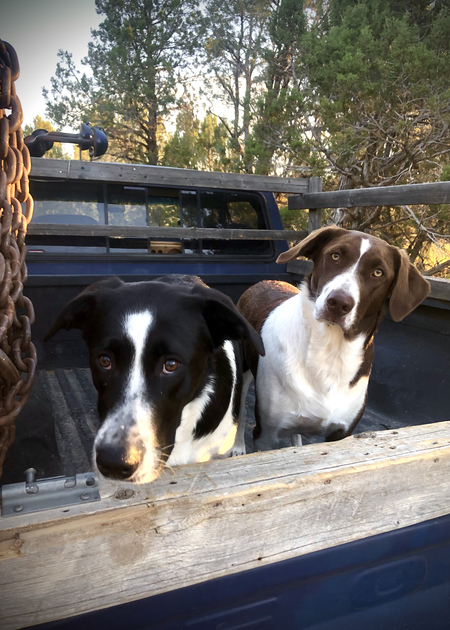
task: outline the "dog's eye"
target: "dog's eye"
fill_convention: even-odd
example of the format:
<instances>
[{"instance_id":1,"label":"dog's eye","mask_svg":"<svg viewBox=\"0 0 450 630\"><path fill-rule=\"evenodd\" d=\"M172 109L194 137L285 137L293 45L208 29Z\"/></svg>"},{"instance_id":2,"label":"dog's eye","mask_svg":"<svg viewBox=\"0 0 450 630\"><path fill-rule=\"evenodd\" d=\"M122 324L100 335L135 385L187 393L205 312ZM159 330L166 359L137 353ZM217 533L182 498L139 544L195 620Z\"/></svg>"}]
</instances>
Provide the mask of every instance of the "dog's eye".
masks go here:
<instances>
[{"instance_id":1,"label":"dog's eye","mask_svg":"<svg viewBox=\"0 0 450 630\"><path fill-rule=\"evenodd\" d=\"M331 254L332 259L336 261L339 260L340 256L340 254L336 252L335 252Z\"/></svg>"},{"instance_id":2,"label":"dog's eye","mask_svg":"<svg viewBox=\"0 0 450 630\"><path fill-rule=\"evenodd\" d=\"M376 269L373 274L374 276L378 278L382 276L383 275L383 271L380 269Z\"/></svg>"},{"instance_id":3,"label":"dog's eye","mask_svg":"<svg viewBox=\"0 0 450 630\"><path fill-rule=\"evenodd\" d=\"M98 362L100 366L101 367L106 370L110 370L112 365L110 357L108 355L104 354L105 355L100 355L98 358Z\"/></svg>"},{"instance_id":4,"label":"dog's eye","mask_svg":"<svg viewBox=\"0 0 450 630\"><path fill-rule=\"evenodd\" d=\"M163 366L162 372L165 374L170 374L174 372L178 369L179 365L179 362L174 359L168 359L170 360L166 360Z\"/></svg>"}]
</instances>

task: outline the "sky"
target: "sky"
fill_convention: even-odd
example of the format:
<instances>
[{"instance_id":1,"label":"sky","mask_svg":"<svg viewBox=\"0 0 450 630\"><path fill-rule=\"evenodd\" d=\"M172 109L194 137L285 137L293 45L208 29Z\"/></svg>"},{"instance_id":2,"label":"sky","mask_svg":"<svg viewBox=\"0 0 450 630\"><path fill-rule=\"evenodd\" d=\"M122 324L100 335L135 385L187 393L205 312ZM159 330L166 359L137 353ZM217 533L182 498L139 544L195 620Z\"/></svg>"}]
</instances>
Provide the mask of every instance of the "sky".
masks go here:
<instances>
[{"instance_id":1,"label":"sky","mask_svg":"<svg viewBox=\"0 0 450 630\"><path fill-rule=\"evenodd\" d=\"M24 124L31 124L36 114L45 118L45 103L42 93L42 87L51 88L50 80L56 69L58 49L62 49L72 53L75 63L81 66L80 61L87 53L88 43L91 39L90 31L100 23L101 17L95 12L95 0L0 0L0 38L10 43L16 50L20 65L20 76L16 83L17 94L21 102L24 114Z\"/></svg>"}]
</instances>

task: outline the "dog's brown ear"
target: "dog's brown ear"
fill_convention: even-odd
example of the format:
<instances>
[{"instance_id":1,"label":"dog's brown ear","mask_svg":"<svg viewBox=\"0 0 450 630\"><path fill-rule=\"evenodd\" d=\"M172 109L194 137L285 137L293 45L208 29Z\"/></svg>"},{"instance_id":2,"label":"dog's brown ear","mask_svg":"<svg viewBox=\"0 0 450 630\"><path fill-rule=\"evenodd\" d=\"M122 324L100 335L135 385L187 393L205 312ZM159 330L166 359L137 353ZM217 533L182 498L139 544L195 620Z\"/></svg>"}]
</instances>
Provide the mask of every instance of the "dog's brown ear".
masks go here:
<instances>
[{"instance_id":1,"label":"dog's brown ear","mask_svg":"<svg viewBox=\"0 0 450 630\"><path fill-rule=\"evenodd\" d=\"M222 345L225 340L247 340L254 346L256 350L261 356L265 355L264 346L260 335L253 327L239 312L230 298L216 290L209 288L201 292L205 299L201 308L215 348Z\"/></svg>"},{"instance_id":2,"label":"dog's brown ear","mask_svg":"<svg viewBox=\"0 0 450 630\"><path fill-rule=\"evenodd\" d=\"M276 262L282 264L301 256L308 258L314 258L314 255L320 251L324 245L334 238L347 232L345 229L334 226L325 226L314 231L304 239L295 245L287 251L280 254Z\"/></svg>"},{"instance_id":3,"label":"dog's brown ear","mask_svg":"<svg viewBox=\"0 0 450 630\"><path fill-rule=\"evenodd\" d=\"M76 328L82 329L87 316L95 307L99 291L103 289L113 289L123 284L119 278L113 277L106 280L97 282L89 286L80 294L65 306L58 315L53 325L50 330L44 338L44 341L48 341L52 337L61 329L69 330Z\"/></svg>"},{"instance_id":4,"label":"dog's brown ear","mask_svg":"<svg viewBox=\"0 0 450 630\"><path fill-rule=\"evenodd\" d=\"M426 298L430 291L430 284L410 262L408 256L404 250L397 250L399 257L399 266L392 290L389 305L390 314L393 321L398 322L405 318L411 312Z\"/></svg>"}]
</instances>

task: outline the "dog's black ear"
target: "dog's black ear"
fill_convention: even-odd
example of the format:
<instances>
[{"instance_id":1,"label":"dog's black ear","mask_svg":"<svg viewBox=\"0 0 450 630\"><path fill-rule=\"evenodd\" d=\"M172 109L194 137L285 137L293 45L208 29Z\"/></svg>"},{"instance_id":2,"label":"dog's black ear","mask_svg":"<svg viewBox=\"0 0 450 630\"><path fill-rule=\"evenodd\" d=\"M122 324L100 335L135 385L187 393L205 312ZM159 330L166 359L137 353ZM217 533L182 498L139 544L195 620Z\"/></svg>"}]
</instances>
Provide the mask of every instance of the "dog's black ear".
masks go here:
<instances>
[{"instance_id":1,"label":"dog's black ear","mask_svg":"<svg viewBox=\"0 0 450 630\"><path fill-rule=\"evenodd\" d=\"M346 233L347 230L331 225L333 226L326 226L313 231L310 235L279 256L276 262L279 263L285 263L300 256L303 256L307 258L313 258L322 248L326 244L331 240Z\"/></svg>"},{"instance_id":2,"label":"dog's black ear","mask_svg":"<svg viewBox=\"0 0 450 630\"><path fill-rule=\"evenodd\" d=\"M408 256L405 251L395 249L399 258L399 265L396 277L393 286L389 303L389 309L392 320L398 322L405 318L411 312L426 298L430 291L430 284L410 262Z\"/></svg>"},{"instance_id":3,"label":"dog's black ear","mask_svg":"<svg viewBox=\"0 0 450 630\"><path fill-rule=\"evenodd\" d=\"M73 328L83 329L87 317L95 308L99 292L105 289L115 289L124 283L118 277L113 277L106 280L100 281L89 286L80 294L66 305L59 314L50 330L44 338L44 341L48 341L52 337L61 329L70 330Z\"/></svg>"},{"instance_id":4,"label":"dog's black ear","mask_svg":"<svg viewBox=\"0 0 450 630\"><path fill-rule=\"evenodd\" d=\"M239 312L232 301L229 297L213 289L208 289L202 292L204 299L201 308L215 348L222 345L225 340L248 340L255 348L260 355L264 356L265 352L263 343L259 334L247 321Z\"/></svg>"},{"instance_id":5,"label":"dog's black ear","mask_svg":"<svg viewBox=\"0 0 450 630\"><path fill-rule=\"evenodd\" d=\"M83 323L89 313L95 308L96 300L95 294L89 293L86 290L67 304L58 315L53 325L44 338L45 343L61 329L70 330L73 328L83 328Z\"/></svg>"}]
</instances>

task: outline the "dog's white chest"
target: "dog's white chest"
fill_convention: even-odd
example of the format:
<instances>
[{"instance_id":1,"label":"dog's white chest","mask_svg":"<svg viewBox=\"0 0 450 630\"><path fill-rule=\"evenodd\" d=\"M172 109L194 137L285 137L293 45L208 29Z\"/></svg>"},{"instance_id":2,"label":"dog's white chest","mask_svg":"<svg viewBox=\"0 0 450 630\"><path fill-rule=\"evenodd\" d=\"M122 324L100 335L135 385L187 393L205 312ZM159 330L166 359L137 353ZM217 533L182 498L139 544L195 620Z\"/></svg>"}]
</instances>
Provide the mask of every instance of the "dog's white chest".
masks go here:
<instances>
[{"instance_id":1,"label":"dog's white chest","mask_svg":"<svg viewBox=\"0 0 450 630\"><path fill-rule=\"evenodd\" d=\"M233 414L233 402L237 378L237 370L234 350L231 341L227 340L223 343L223 348L228 359L232 373L232 387L228 409L217 428L212 432L200 438L194 438L194 429L210 399L214 396L215 386L214 381L209 382L198 397L186 405L183 411L180 424L176 432L175 443L167 462L169 466L176 465L181 465L194 462L204 462L214 458L220 458L228 456L234 444L237 426Z\"/></svg>"},{"instance_id":2,"label":"dog's white chest","mask_svg":"<svg viewBox=\"0 0 450 630\"><path fill-rule=\"evenodd\" d=\"M367 377L359 379L355 385L350 385L362 362L364 350L364 335L352 340L345 339L340 327L314 320L312 304L300 294L283 303L268 317L262 330L262 335L267 355L260 358L258 366L257 391L259 409L267 422L277 424L281 431L297 431L306 435L323 435L331 425L349 427L364 403L368 381Z\"/></svg>"}]
</instances>

